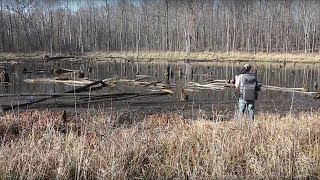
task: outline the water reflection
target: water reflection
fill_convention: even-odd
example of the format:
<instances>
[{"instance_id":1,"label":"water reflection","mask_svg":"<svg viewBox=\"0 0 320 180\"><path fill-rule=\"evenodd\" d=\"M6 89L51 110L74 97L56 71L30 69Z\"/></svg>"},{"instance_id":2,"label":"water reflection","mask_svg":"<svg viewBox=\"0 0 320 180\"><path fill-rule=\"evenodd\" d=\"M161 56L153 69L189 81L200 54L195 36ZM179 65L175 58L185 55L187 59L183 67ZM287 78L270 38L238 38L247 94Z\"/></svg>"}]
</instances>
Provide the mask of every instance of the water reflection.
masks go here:
<instances>
[{"instance_id":1,"label":"water reflection","mask_svg":"<svg viewBox=\"0 0 320 180\"><path fill-rule=\"evenodd\" d=\"M188 82L192 81L202 83L216 79L222 80L231 79L240 72L245 62L212 62L208 63L160 62L139 62L120 60L116 61L112 60L107 62L99 61L68 61L64 62L58 61L40 61L30 62L23 61L13 64L8 63L2 65L7 67L10 77L11 85L7 86L1 86L0 91L3 94L38 93L59 93L70 90L74 88L67 85L42 83L30 84L23 82L24 79L53 77L52 70L59 68L82 70L89 79L104 79L116 76L123 78L136 79L141 75L147 75L153 78L149 81L160 81L170 87L177 93L176 97L179 99L179 94ZM254 62L252 65L263 85L268 85L284 87L301 87L308 84L310 91L317 91L315 84L319 84L320 67L319 63L313 64L277 63L264 63ZM219 101L230 102L235 101L237 95L233 89L216 91L210 90L187 91L190 100L206 103L210 103ZM291 101L293 94L284 92L272 91L263 91L259 94L259 100L264 101L275 107L281 103L287 103ZM119 86L113 89L109 88L101 90L105 93L124 92L148 92L142 87ZM296 103L307 105L318 103L308 97L296 94L294 97Z\"/></svg>"}]
</instances>

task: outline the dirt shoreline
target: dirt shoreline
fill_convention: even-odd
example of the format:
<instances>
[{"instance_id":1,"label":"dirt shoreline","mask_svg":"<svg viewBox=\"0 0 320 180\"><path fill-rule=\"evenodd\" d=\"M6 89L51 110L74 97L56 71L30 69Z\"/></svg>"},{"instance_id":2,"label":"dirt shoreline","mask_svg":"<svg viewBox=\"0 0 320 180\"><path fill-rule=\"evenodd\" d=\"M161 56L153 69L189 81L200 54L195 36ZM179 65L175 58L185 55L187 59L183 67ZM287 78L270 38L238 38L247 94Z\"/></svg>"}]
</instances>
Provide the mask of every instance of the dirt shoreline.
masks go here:
<instances>
[{"instance_id":1,"label":"dirt shoreline","mask_svg":"<svg viewBox=\"0 0 320 180\"><path fill-rule=\"evenodd\" d=\"M171 61L179 62L177 61L194 62L222 62L226 61L249 62L278 62L282 63L284 62L307 63L320 63L320 54L287 53L283 54L279 53L250 53L232 52L228 53L218 52L194 52L190 53L180 52L160 52L141 52L138 54L135 52L88 52L82 55L72 55L72 58L78 59L77 58L93 60L98 61L106 61L118 59L122 59L138 61L168 61L173 62ZM36 52L32 53L0 53L0 61L21 60L44 60L48 58L48 53L42 52ZM52 56L53 57L65 56L67 59L68 54L62 53L63 54L57 53Z\"/></svg>"}]
</instances>

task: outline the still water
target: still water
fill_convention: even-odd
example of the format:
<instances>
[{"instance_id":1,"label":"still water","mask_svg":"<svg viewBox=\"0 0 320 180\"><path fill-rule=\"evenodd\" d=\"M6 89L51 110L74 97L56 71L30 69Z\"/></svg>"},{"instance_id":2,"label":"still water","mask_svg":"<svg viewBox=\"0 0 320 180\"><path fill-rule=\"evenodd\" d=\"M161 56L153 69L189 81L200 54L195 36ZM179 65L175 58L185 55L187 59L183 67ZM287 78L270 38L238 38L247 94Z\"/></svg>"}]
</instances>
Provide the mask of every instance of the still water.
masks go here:
<instances>
[{"instance_id":1,"label":"still water","mask_svg":"<svg viewBox=\"0 0 320 180\"><path fill-rule=\"evenodd\" d=\"M186 88L189 81L190 82L206 83L210 80L222 80L231 79L240 72L245 62L203 62L199 63L186 61L180 62L159 62L155 61L147 62L138 62L122 60L94 61L76 60L78 61L32 61L2 62L1 65L6 68L10 77L10 85L6 87L2 85L0 90L1 94L42 93L61 93L65 91L73 89L73 87L68 85L43 83L25 83L23 79L42 78L49 78L54 76L52 72L53 69L62 68L73 69L77 70L82 69L88 78L94 80L110 78L116 76L129 79L135 79L142 75L146 75L152 78L152 81L161 81L171 87L175 94L172 96L160 99L154 100L154 102L167 101L177 101L182 88ZM257 72L258 79L265 85L285 87L300 87L308 85L310 91L317 91L314 85L320 83L320 64L307 64L285 63L281 62L277 63L266 63L252 62L251 64ZM266 90L262 88L262 90L259 94L259 100L256 107L262 111L278 112L292 110L298 111L315 110L320 109L319 100L313 100L311 96L297 93ZM233 89L228 89L224 90L207 90L187 91L190 103L203 106L207 106L208 109L217 109L221 107L235 106L237 95ZM115 88L105 88L99 92L108 93L141 92L148 92L142 87L120 86ZM14 103L9 99L2 99L2 104L7 104Z\"/></svg>"}]
</instances>

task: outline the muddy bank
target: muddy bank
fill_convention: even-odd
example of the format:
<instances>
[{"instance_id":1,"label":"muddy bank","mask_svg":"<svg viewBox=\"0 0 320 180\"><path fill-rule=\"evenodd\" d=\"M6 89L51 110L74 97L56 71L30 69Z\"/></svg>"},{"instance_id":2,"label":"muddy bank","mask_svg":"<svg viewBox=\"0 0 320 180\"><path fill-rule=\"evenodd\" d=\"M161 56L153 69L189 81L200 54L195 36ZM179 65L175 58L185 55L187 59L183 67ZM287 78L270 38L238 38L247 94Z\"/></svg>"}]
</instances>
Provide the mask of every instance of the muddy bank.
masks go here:
<instances>
[{"instance_id":1,"label":"muddy bank","mask_svg":"<svg viewBox=\"0 0 320 180\"><path fill-rule=\"evenodd\" d=\"M93 109L104 111L109 111L113 109L122 112L122 117L123 116L129 119L142 119L147 115L163 113L174 113L183 116L184 118L193 119L201 118L207 120L235 120L238 109L237 99L236 98L229 100L209 100L193 98L187 101L180 101L177 96L169 94L171 95L166 95L150 97L136 97L125 99L102 99L99 101L90 100L84 101L79 101L79 97L63 98L64 97L35 104L21 108L16 109L22 111L29 109L35 109L44 110L48 109L58 111L65 110L69 111L73 114ZM320 103L311 99L311 97L303 95L295 94L293 98L287 97L287 93L278 93L278 99L267 100L265 97L266 95L266 91L261 91L260 96L261 100L256 101L257 114L269 113L274 114L285 115L289 113L298 114L302 112L310 112L320 110ZM20 98L19 103L27 102Z\"/></svg>"}]
</instances>

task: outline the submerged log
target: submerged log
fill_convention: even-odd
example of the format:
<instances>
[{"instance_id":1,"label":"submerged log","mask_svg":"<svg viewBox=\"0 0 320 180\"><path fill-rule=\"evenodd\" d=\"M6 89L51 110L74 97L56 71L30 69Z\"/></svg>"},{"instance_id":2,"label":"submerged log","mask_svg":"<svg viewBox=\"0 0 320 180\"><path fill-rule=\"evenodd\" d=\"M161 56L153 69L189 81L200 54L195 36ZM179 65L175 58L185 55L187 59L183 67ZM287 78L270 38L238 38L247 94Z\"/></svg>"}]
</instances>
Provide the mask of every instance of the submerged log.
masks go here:
<instances>
[{"instance_id":1,"label":"submerged log","mask_svg":"<svg viewBox=\"0 0 320 180\"><path fill-rule=\"evenodd\" d=\"M64 80L69 79L80 78L84 78L84 72L81 70L71 70L67 71L67 70L64 72L56 73L56 74L60 75L54 78L57 79L62 79Z\"/></svg>"},{"instance_id":2,"label":"submerged log","mask_svg":"<svg viewBox=\"0 0 320 180\"><path fill-rule=\"evenodd\" d=\"M75 56L57 56L51 57L47 55L46 55L43 57L47 60L59 60L67 58L75 58Z\"/></svg>"},{"instance_id":3,"label":"submerged log","mask_svg":"<svg viewBox=\"0 0 320 180\"><path fill-rule=\"evenodd\" d=\"M24 67L22 71L22 73L34 73L31 71L29 71Z\"/></svg>"},{"instance_id":4,"label":"submerged log","mask_svg":"<svg viewBox=\"0 0 320 180\"><path fill-rule=\"evenodd\" d=\"M146 97L159 96L171 94L172 93L168 92L162 91L164 92L151 93L147 94L141 93L127 93L111 94L107 96L98 96L92 97L91 95L89 99L89 97L83 98L80 100L84 100L92 102L96 102L108 100L117 101L125 100L138 97Z\"/></svg>"},{"instance_id":5,"label":"submerged log","mask_svg":"<svg viewBox=\"0 0 320 180\"><path fill-rule=\"evenodd\" d=\"M61 68L57 68L59 69L53 70L53 73L61 74L73 72L77 72L80 70L76 70Z\"/></svg>"},{"instance_id":6,"label":"submerged log","mask_svg":"<svg viewBox=\"0 0 320 180\"><path fill-rule=\"evenodd\" d=\"M154 81L156 82L151 82L144 85L143 87L147 87L152 85L156 86L158 84L156 83L161 83L163 81Z\"/></svg>"},{"instance_id":7,"label":"submerged log","mask_svg":"<svg viewBox=\"0 0 320 180\"><path fill-rule=\"evenodd\" d=\"M0 85L6 85L4 86L10 85L12 85L8 82L0 82Z\"/></svg>"},{"instance_id":8,"label":"submerged log","mask_svg":"<svg viewBox=\"0 0 320 180\"><path fill-rule=\"evenodd\" d=\"M51 96L68 97L66 98L70 97L73 98L73 96L78 96L80 101L78 104L85 103L89 102L88 101L92 102L107 101L105 100L119 101L137 97L147 97L158 96L167 95L171 93L169 92L167 92L163 91L165 92L147 93L101 93L103 94L98 93L94 93L89 95L88 93L73 93L67 94L62 93L38 94L20 94L23 95L33 95L46 96L53 95ZM6 107L5 111L6 110L10 110L11 109L11 105L10 107ZM20 107L25 106L22 104L20 104ZM16 95L8 95L11 96L18 96Z\"/></svg>"},{"instance_id":9,"label":"submerged log","mask_svg":"<svg viewBox=\"0 0 320 180\"><path fill-rule=\"evenodd\" d=\"M9 106L3 107L2 109L3 111L7 111L12 109L12 110L18 107L22 107L38 103L51 99L56 98L61 96L58 95L52 95L54 96L46 97L39 99L27 102L27 103L20 104ZM102 80L98 80L100 81L95 81L91 83L80 87L73 90L66 91L63 93L77 93L85 90L91 87L92 86L94 86L98 84L102 83Z\"/></svg>"},{"instance_id":10,"label":"submerged log","mask_svg":"<svg viewBox=\"0 0 320 180\"><path fill-rule=\"evenodd\" d=\"M105 93L75 93L77 94L71 93L22 93L20 94L0 94L0 98L13 97L20 97L33 96L37 97L46 96L52 96L67 97L71 97L76 96L80 97L93 96L104 96L113 95L115 94Z\"/></svg>"},{"instance_id":11,"label":"submerged log","mask_svg":"<svg viewBox=\"0 0 320 180\"><path fill-rule=\"evenodd\" d=\"M149 78L149 76L145 75L137 75L137 79L133 80L136 81L138 81Z\"/></svg>"}]
</instances>

